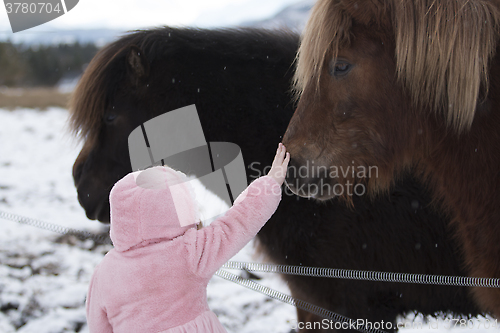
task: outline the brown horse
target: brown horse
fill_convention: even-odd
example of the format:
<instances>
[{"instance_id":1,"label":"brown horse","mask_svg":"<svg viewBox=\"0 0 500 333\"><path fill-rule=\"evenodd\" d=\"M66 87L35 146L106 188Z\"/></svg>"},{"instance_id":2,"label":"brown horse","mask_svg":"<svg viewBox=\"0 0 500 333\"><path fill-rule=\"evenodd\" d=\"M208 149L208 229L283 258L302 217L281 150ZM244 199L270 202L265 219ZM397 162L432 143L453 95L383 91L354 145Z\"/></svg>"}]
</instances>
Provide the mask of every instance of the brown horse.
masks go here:
<instances>
[{"instance_id":1,"label":"brown horse","mask_svg":"<svg viewBox=\"0 0 500 333\"><path fill-rule=\"evenodd\" d=\"M450 214L467 266L468 276L500 278L500 64L499 43L500 2L477 0L377 0L364 2L345 0L319 0L315 6L304 33L298 56L295 86L300 101L283 140L294 160L290 163L295 167L315 165L327 170L318 177L288 177L289 186L300 195L310 195L323 200L339 195L337 189L348 184L365 184L371 194L386 191L404 171L413 168L415 175L429 187L434 201ZM500 289L473 288L473 296L479 307L500 317ZM358 171L376 167L378 174L332 172L350 167ZM314 191L308 191L303 184L315 184Z\"/></svg>"},{"instance_id":2,"label":"brown horse","mask_svg":"<svg viewBox=\"0 0 500 333\"><path fill-rule=\"evenodd\" d=\"M249 182L262 174L273 158L276 144L281 138L295 109L289 91L293 73L291 68L299 42L298 35L258 30L209 30L162 28L132 33L103 48L89 65L74 94L71 107L71 119L74 130L86 142L74 165L73 174L80 202L90 218L109 223L109 192L114 183L131 170L127 141L129 133L143 122L168 111L195 103L207 141L224 141L236 143L241 148ZM352 195L355 212L336 199L321 203L286 193L276 213L259 233L258 238L261 249L273 261L280 264L386 271L451 275L463 275L462 263L446 217L432 210L428 194L414 178L406 176L387 195L374 200L362 195ZM415 311L432 315L436 313L477 314L478 310L468 296L467 288L312 278L297 276L284 276L293 295L352 318L395 323L397 315ZM321 321L318 317L299 311L299 321Z\"/></svg>"}]
</instances>

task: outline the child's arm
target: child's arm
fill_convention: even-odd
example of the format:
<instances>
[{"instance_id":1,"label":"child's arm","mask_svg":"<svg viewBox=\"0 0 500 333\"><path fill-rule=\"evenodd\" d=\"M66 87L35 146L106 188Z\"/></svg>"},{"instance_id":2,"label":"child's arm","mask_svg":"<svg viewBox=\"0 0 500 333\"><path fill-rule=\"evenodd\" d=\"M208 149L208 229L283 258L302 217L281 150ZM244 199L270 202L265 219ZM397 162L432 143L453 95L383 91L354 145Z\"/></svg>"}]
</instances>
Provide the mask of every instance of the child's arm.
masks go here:
<instances>
[{"instance_id":1,"label":"child's arm","mask_svg":"<svg viewBox=\"0 0 500 333\"><path fill-rule=\"evenodd\" d=\"M96 284L96 280L98 269L98 265L95 270L90 283L86 301L86 310L87 322L89 329L89 333L112 333L113 331L112 327L108 320L106 313L99 303L100 296Z\"/></svg>"},{"instance_id":2,"label":"child's arm","mask_svg":"<svg viewBox=\"0 0 500 333\"><path fill-rule=\"evenodd\" d=\"M228 260L247 244L257 233L275 211L281 199L281 186L284 180L288 163L290 158L284 147L280 142L272 167L267 176L261 177L253 182L235 201L233 206L221 217L208 226L198 231L194 230L185 235L187 241L192 242L194 249L192 261L193 265L192 269L202 276L209 276L213 274Z\"/></svg>"}]
</instances>

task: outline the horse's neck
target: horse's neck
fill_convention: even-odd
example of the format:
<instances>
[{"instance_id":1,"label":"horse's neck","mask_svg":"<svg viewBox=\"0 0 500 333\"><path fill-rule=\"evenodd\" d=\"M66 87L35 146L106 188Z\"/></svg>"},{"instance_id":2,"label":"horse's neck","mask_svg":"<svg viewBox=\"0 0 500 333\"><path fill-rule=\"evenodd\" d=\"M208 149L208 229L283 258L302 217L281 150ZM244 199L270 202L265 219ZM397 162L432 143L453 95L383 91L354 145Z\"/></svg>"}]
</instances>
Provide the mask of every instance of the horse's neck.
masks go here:
<instances>
[{"instance_id":1,"label":"horse's neck","mask_svg":"<svg viewBox=\"0 0 500 333\"><path fill-rule=\"evenodd\" d=\"M500 153L500 103L490 98L478 108L474 122L470 130L459 135L450 133L445 134L447 130L443 128L432 130L426 143L428 153L424 160L424 167L427 178L430 182L436 198L442 199L444 205L460 219L475 220L500 215ZM500 85L492 85L489 96L500 96Z\"/></svg>"}]
</instances>

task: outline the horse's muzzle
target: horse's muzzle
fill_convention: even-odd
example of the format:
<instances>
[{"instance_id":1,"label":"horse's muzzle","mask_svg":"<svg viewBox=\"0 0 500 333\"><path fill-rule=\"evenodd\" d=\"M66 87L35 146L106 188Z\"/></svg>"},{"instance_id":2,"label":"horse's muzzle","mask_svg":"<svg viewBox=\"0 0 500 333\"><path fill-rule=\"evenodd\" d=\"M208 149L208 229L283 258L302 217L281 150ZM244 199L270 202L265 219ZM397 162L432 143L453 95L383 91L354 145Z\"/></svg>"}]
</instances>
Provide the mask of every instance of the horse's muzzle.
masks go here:
<instances>
[{"instance_id":1,"label":"horse's muzzle","mask_svg":"<svg viewBox=\"0 0 500 333\"><path fill-rule=\"evenodd\" d=\"M328 179L328 169L323 166L316 166L314 161L307 161L303 162L293 158L291 158L289 164L285 181L286 186L295 194L302 197L318 199L319 200L326 200L333 197L332 191L330 190L332 186L331 183L332 179Z\"/></svg>"}]
</instances>

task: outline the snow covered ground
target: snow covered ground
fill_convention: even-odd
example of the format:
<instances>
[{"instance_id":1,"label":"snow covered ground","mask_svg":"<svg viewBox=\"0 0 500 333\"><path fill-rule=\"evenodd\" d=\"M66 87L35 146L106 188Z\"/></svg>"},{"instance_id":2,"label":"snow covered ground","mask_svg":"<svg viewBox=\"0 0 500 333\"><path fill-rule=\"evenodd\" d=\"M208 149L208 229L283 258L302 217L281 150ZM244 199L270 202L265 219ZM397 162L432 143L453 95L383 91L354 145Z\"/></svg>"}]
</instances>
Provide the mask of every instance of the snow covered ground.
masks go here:
<instances>
[{"instance_id":1,"label":"snow covered ground","mask_svg":"<svg viewBox=\"0 0 500 333\"><path fill-rule=\"evenodd\" d=\"M58 240L61 235L6 220L0 220L0 333L17 332L29 333L87 332L84 305L87 288L93 269L111 247L107 245L95 246L92 241L79 241L71 237ZM0 110L0 211L12 213L38 219L68 227L98 233L107 230L101 223L88 220L78 202L71 174L71 167L81 147L66 131L67 110L53 108L46 111L23 109L12 111ZM254 333L261 332L290 332L290 321L294 319L295 311L291 306L276 301L215 276L209 285L208 294L210 306L230 332ZM258 282L289 294L285 285L275 276L269 276ZM241 261L251 261L252 246L248 246L235 257Z\"/></svg>"},{"instance_id":2,"label":"snow covered ground","mask_svg":"<svg viewBox=\"0 0 500 333\"><path fill-rule=\"evenodd\" d=\"M87 288L93 269L111 247L107 245L95 246L91 240L81 241L47 231L0 219L0 332L45 333L76 332L87 332L84 304ZM106 227L98 222L88 220L76 199L76 191L72 182L71 167L81 147L66 132L67 110L53 108L46 111L23 109L12 111L0 110L0 211L8 212L42 220L68 227L97 233L106 231ZM230 333L289 333L295 318L295 308L214 276L209 285L208 291L209 305ZM500 332L499 328L485 328L486 320L482 319L465 323L469 326L461 329L459 321L454 329L446 329L451 323L443 320L435 320L416 327L409 326L401 331L406 333L483 332ZM258 274L265 278L257 282L289 294L287 287L274 275ZM251 261L252 247L247 245L234 259L242 261ZM420 323L422 318L416 318L415 322Z\"/></svg>"}]
</instances>

